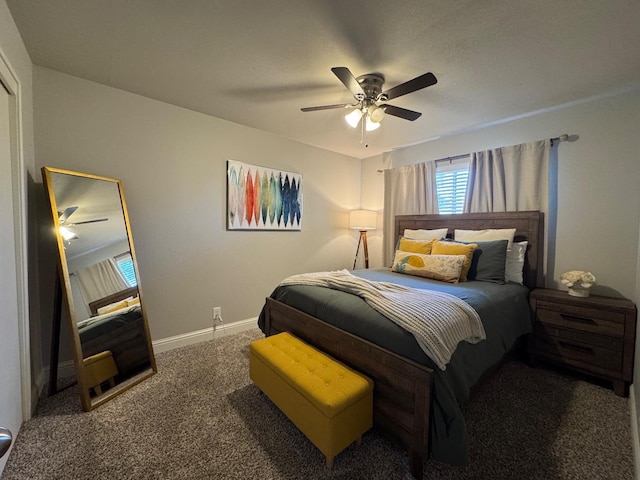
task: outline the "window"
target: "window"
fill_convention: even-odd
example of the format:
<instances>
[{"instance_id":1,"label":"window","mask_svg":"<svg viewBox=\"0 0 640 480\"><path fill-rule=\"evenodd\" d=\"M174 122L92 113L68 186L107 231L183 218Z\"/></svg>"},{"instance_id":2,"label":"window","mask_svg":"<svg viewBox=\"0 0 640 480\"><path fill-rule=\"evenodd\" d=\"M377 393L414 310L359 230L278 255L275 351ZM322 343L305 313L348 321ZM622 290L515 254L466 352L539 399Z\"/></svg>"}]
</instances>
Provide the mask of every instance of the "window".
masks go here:
<instances>
[{"instance_id":1,"label":"window","mask_svg":"<svg viewBox=\"0 0 640 480\"><path fill-rule=\"evenodd\" d=\"M457 159L440 161L436 163L436 185L438 201L439 214L454 214L463 212L467 186L469 161L469 156Z\"/></svg>"},{"instance_id":2,"label":"window","mask_svg":"<svg viewBox=\"0 0 640 480\"><path fill-rule=\"evenodd\" d=\"M114 258L116 262L118 268L123 276L128 285L131 287L137 286L137 280L135 275L135 271L131 255L129 253L125 253Z\"/></svg>"}]
</instances>

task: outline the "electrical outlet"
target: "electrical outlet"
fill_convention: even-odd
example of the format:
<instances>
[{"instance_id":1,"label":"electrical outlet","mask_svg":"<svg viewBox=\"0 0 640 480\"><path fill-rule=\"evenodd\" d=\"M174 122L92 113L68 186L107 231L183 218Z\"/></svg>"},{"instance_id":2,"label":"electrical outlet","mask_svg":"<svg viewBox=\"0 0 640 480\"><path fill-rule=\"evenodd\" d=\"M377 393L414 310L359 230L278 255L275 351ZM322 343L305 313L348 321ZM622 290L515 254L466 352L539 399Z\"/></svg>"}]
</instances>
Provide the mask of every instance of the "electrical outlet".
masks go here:
<instances>
[{"instance_id":1,"label":"electrical outlet","mask_svg":"<svg viewBox=\"0 0 640 480\"><path fill-rule=\"evenodd\" d=\"M212 313L213 321L213 328L215 332L215 330L218 324L222 324L221 307L213 307Z\"/></svg>"}]
</instances>

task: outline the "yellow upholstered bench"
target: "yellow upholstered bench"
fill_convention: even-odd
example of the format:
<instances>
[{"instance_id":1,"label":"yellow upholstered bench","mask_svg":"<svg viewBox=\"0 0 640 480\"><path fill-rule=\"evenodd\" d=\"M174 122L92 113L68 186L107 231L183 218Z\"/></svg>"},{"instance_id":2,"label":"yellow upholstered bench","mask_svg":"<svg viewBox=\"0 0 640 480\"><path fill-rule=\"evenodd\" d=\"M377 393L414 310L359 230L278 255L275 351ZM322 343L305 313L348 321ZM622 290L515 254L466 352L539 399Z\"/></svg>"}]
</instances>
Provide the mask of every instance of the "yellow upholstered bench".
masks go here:
<instances>
[{"instance_id":1,"label":"yellow upholstered bench","mask_svg":"<svg viewBox=\"0 0 640 480\"><path fill-rule=\"evenodd\" d=\"M250 349L250 378L268 396L325 456L328 469L333 467L333 457L355 441L359 443L362 435L372 427L372 414L373 382L365 376L356 372L286 332L251 342Z\"/></svg>"},{"instance_id":2,"label":"yellow upholstered bench","mask_svg":"<svg viewBox=\"0 0 640 480\"><path fill-rule=\"evenodd\" d=\"M102 391L101 384L108 380L111 388L115 387L115 381L114 377L119 373L111 351L107 350L83 359L85 370L85 376L88 388L93 388L96 395L101 395Z\"/></svg>"}]
</instances>

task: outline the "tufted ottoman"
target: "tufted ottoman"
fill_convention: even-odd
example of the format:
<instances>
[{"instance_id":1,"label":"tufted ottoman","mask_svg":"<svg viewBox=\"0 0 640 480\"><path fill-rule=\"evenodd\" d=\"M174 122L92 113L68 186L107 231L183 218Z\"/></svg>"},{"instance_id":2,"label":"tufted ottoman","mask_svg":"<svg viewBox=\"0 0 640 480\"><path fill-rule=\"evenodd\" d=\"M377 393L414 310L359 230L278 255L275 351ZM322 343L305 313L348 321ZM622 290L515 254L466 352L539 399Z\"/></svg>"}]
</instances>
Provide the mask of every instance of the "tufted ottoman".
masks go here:
<instances>
[{"instance_id":1,"label":"tufted ottoman","mask_svg":"<svg viewBox=\"0 0 640 480\"><path fill-rule=\"evenodd\" d=\"M334 457L353 442L359 442L363 433L372 427L372 412L373 382L365 376L354 371L287 332L251 342L250 349L250 377L253 381L307 437L325 456L327 467L332 468Z\"/></svg>"}]
</instances>

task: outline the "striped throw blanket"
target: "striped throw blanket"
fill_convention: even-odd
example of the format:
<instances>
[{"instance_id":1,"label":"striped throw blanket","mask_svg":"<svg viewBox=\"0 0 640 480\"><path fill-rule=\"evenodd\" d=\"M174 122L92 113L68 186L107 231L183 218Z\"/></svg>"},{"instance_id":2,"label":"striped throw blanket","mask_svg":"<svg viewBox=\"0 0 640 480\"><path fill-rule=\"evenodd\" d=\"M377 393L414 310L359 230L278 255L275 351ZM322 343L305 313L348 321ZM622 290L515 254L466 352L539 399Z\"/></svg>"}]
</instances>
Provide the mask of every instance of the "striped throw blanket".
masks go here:
<instances>
[{"instance_id":1,"label":"striped throw blanket","mask_svg":"<svg viewBox=\"0 0 640 480\"><path fill-rule=\"evenodd\" d=\"M322 286L347 292L361 297L374 309L414 335L422 350L437 364L440 369L445 370L457 345L461 341L476 343L486 338L485 332L479 315L469 304L455 296L445 293L411 288L387 282L373 282L354 276L346 270L321 272L293 275L282 281L280 285L307 285Z\"/></svg>"}]
</instances>

